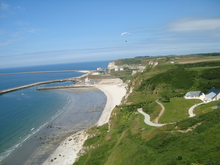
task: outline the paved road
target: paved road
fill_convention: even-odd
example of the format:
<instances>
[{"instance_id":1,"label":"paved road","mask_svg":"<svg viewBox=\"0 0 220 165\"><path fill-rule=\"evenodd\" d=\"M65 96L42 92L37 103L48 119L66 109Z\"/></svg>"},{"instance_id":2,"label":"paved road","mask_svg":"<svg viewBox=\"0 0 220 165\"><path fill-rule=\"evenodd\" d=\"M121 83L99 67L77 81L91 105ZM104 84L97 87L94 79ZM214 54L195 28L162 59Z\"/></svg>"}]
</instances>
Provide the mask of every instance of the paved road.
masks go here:
<instances>
[{"instance_id":1,"label":"paved road","mask_svg":"<svg viewBox=\"0 0 220 165\"><path fill-rule=\"evenodd\" d=\"M143 112L142 108L138 108L140 109L137 109L139 113L143 114L145 118L144 121L147 125L156 127L160 127L164 125L167 125L165 124L159 124L153 123L150 121L150 117L147 113Z\"/></svg>"},{"instance_id":2,"label":"paved road","mask_svg":"<svg viewBox=\"0 0 220 165\"><path fill-rule=\"evenodd\" d=\"M193 113L194 108L195 108L200 105L205 104L203 101L202 103L196 104L189 108L188 113L189 113L189 117L193 117L197 115Z\"/></svg>"}]
</instances>

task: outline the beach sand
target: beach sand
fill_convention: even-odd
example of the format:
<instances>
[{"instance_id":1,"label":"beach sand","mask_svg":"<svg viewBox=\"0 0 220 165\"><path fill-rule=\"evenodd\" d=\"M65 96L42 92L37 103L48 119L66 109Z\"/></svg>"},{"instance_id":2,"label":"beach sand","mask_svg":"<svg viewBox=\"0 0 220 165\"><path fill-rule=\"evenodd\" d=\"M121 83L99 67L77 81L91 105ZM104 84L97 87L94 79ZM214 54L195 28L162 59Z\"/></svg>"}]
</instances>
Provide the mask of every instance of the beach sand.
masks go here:
<instances>
[{"instance_id":1,"label":"beach sand","mask_svg":"<svg viewBox=\"0 0 220 165\"><path fill-rule=\"evenodd\" d=\"M88 136L88 135L85 130L83 130L72 135L65 139L59 146L49 157L43 164L44 165L71 165L75 162L78 157L78 154L82 148L84 143ZM110 116L112 111L116 105L120 105L122 98L125 96L126 92L125 86L124 86L120 83L116 82L118 83L111 83L111 85L107 84L108 85L102 85L102 83L94 86L96 87L102 91L103 91L107 98L107 101L104 109L100 118L97 123L97 126L100 126L104 124L108 123Z\"/></svg>"},{"instance_id":2,"label":"beach sand","mask_svg":"<svg viewBox=\"0 0 220 165\"><path fill-rule=\"evenodd\" d=\"M80 131L70 136L63 141L55 151L43 164L44 165L72 165L76 159L77 158L77 154L81 149L83 144L87 138L87 135L85 131Z\"/></svg>"}]
</instances>

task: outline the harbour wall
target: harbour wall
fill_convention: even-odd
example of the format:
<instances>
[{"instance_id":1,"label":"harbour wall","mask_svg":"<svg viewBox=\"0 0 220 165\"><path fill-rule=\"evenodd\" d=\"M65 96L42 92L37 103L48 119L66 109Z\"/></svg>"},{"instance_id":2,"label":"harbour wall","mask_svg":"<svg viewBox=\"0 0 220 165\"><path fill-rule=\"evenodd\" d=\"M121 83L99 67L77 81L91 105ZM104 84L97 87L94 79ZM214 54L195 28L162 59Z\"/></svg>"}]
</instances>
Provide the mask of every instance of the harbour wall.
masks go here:
<instances>
[{"instance_id":1,"label":"harbour wall","mask_svg":"<svg viewBox=\"0 0 220 165\"><path fill-rule=\"evenodd\" d=\"M71 79L58 79L60 80L55 80L45 81L33 83L29 84L16 87L10 88L4 90L0 90L0 94L2 94L18 90L26 88L35 86L43 84L56 83L56 82L71 81L76 81L76 78L75 80L73 79L69 80Z\"/></svg>"},{"instance_id":2,"label":"harbour wall","mask_svg":"<svg viewBox=\"0 0 220 165\"><path fill-rule=\"evenodd\" d=\"M35 86L45 84L60 82L68 81L72 81L76 82L83 78L84 78L93 72L94 71L90 71L86 70L87 71L79 70L73 70L76 72L81 72L86 73L80 76L75 78L76 77L72 78L62 79L55 80L43 81L29 84L16 87L6 89L2 90L0 90L0 95L6 93L22 89ZM17 73L19 74L34 73L42 73L57 72L66 72L64 71L43 71L41 72L27 72ZM73 71L72 69L71 73ZM68 87L67 85L66 87Z\"/></svg>"},{"instance_id":3,"label":"harbour wall","mask_svg":"<svg viewBox=\"0 0 220 165\"><path fill-rule=\"evenodd\" d=\"M26 74L41 73L52 73L67 72L81 72L86 73L91 71L85 70L61 70L59 71L40 71L26 72L11 73L4 73L0 74L0 76L3 75L9 75L22 74Z\"/></svg>"}]
</instances>

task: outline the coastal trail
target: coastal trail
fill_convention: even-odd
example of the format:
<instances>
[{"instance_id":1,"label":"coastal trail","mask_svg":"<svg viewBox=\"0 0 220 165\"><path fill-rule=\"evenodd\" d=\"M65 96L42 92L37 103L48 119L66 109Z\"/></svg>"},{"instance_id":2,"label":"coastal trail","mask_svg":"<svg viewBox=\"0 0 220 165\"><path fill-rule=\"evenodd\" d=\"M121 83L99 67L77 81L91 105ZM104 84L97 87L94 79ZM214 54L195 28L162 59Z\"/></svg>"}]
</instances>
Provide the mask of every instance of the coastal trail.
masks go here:
<instances>
[{"instance_id":1,"label":"coastal trail","mask_svg":"<svg viewBox=\"0 0 220 165\"><path fill-rule=\"evenodd\" d=\"M165 107L162 105L164 104L162 104L157 100L156 99L156 103L160 105L161 106L161 110L157 118L152 122L150 120L150 115L146 114L148 113L143 112L142 108L139 108L137 109L139 113L142 113L140 114L144 115L145 118L144 121L147 125L156 127L160 127L164 125L167 125L165 124L159 124L158 121L159 119L163 114L165 110Z\"/></svg>"},{"instance_id":2,"label":"coastal trail","mask_svg":"<svg viewBox=\"0 0 220 165\"><path fill-rule=\"evenodd\" d=\"M193 117L197 115L193 113L194 109L195 108L200 105L205 104L203 101L202 103L200 103L196 104L189 108L188 113L189 113L189 117Z\"/></svg>"},{"instance_id":3,"label":"coastal trail","mask_svg":"<svg viewBox=\"0 0 220 165\"><path fill-rule=\"evenodd\" d=\"M162 103L161 103L157 100L156 99L156 103L160 105L161 107L161 111L158 116L153 122L157 124L158 124L158 121L159 119L163 114L165 110L165 108Z\"/></svg>"},{"instance_id":4,"label":"coastal trail","mask_svg":"<svg viewBox=\"0 0 220 165\"><path fill-rule=\"evenodd\" d=\"M138 108L138 110L137 108L138 112L142 114L142 116L143 114L145 118L144 121L147 125L156 127L160 127L165 125L167 124L157 124L150 121L150 115L146 114L148 113L143 112L142 108Z\"/></svg>"}]
</instances>

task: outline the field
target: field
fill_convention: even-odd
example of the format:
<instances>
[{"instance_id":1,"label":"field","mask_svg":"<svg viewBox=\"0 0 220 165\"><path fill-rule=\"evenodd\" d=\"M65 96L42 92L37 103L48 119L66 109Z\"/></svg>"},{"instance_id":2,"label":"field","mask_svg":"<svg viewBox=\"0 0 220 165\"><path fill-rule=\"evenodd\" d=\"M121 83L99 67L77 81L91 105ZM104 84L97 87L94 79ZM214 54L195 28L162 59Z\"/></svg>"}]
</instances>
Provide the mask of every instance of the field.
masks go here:
<instances>
[{"instance_id":1,"label":"field","mask_svg":"<svg viewBox=\"0 0 220 165\"><path fill-rule=\"evenodd\" d=\"M214 107L218 104L220 104L220 101L213 101L215 102L211 102L207 104L204 104L195 108L194 111L195 114L198 115L199 115L213 111L212 107ZM220 108L218 109L219 111L220 109Z\"/></svg>"},{"instance_id":2,"label":"field","mask_svg":"<svg viewBox=\"0 0 220 165\"><path fill-rule=\"evenodd\" d=\"M159 122L162 123L172 123L189 117L188 110L193 105L201 102L201 100L193 100L185 99L182 97L178 98L171 98L169 103L163 103L164 107L165 107L165 111L163 115L160 119Z\"/></svg>"},{"instance_id":3,"label":"field","mask_svg":"<svg viewBox=\"0 0 220 165\"><path fill-rule=\"evenodd\" d=\"M220 57L219 56L213 57L212 56L210 57L205 56L204 58L204 56L194 57L193 56L189 58L189 57L175 59L174 62L176 62L180 64L193 63L202 62L211 61L215 61L220 60Z\"/></svg>"},{"instance_id":4,"label":"field","mask_svg":"<svg viewBox=\"0 0 220 165\"><path fill-rule=\"evenodd\" d=\"M162 57L158 65L153 67L147 65L145 71L131 76L127 72L125 77L129 76L129 79L123 78L128 84L128 89L132 89L132 92L122 105L115 107L112 113L109 124L99 127L94 127L89 130L90 138L84 143L84 150L81 157L75 164L78 165L89 165L93 164L98 165L147 165L158 165L162 164L167 165L220 165L220 159L219 155L220 151L220 119L220 109L213 110L212 107L219 103L220 101L213 102L197 107L194 111L197 116L189 118L188 109L193 105L202 102L199 100L187 100L182 97L189 91L200 90L204 92L210 90L215 84L217 89L220 79L219 64L220 56L212 53L211 54L192 56L184 56L180 58L172 57ZM159 99L165 107L165 111L159 120L159 123L171 123L161 127L153 127L149 126L144 123L144 116L137 112L137 108L143 108L143 111L149 114L152 122L159 114L162 108L154 101ZM117 76L123 77L123 72L119 73L113 73ZM127 64L124 58L123 61L119 61L118 64L122 63ZM170 64L171 60L179 63ZM135 62L142 63L139 58ZM146 61L151 59L148 58L141 59ZM128 59L130 65L133 59ZM195 64L191 62L203 62ZM155 58L150 60L157 60Z\"/></svg>"}]
</instances>

